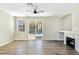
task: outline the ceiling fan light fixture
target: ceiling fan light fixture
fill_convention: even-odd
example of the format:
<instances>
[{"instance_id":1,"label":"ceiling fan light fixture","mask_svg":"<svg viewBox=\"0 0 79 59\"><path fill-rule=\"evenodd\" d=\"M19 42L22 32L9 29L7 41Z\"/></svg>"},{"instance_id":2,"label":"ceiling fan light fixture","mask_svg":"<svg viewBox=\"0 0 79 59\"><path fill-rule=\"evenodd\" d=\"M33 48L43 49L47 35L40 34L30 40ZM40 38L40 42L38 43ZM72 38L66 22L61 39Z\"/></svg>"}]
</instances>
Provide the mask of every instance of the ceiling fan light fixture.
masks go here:
<instances>
[{"instance_id":1,"label":"ceiling fan light fixture","mask_svg":"<svg viewBox=\"0 0 79 59\"><path fill-rule=\"evenodd\" d=\"M43 10L38 10L38 7L37 4L33 4L33 3L27 3L27 5L28 7L33 7L33 14L38 14L39 13L45 12ZM28 12L28 10L26 10ZM29 10L29 11L31 11Z\"/></svg>"},{"instance_id":2,"label":"ceiling fan light fixture","mask_svg":"<svg viewBox=\"0 0 79 59\"><path fill-rule=\"evenodd\" d=\"M36 14L37 14L37 11L35 9L33 13Z\"/></svg>"}]
</instances>

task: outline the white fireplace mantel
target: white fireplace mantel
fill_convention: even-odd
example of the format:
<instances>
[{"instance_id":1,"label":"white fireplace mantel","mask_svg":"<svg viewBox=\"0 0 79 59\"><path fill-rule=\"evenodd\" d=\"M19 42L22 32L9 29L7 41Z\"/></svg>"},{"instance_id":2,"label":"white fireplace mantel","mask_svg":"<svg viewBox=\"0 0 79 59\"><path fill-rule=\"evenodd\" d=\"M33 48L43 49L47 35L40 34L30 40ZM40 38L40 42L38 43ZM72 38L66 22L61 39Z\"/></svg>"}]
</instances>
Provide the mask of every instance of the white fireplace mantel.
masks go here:
<instances>
[{"instance_id":1,"label":"white fireplace mantel","mask_svg":"<svg viewBox=\"0 0 79 59\"><path fill-rule=\"evenodd\" d=\"M66 46L66 37L74 38L75 40L75 49L78 53L79 51L79 33L78 32L68 31L61 31L59 32L64 33L64 43Z\"/></svg>"}]
</instances>

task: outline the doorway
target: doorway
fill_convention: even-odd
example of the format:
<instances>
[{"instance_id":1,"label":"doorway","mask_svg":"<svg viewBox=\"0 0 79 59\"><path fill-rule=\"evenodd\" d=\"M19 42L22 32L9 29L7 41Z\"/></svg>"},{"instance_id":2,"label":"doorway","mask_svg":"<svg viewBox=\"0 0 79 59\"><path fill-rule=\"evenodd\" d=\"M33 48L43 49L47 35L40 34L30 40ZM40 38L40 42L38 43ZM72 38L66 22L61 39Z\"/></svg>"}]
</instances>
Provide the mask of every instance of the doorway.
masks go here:
<instances>
[{"instance_id":1,"label":"doorway","mask_svg":"<svg viewBox=\"0 0 79 59\"><path fill-rule=\"evenodd\" d=\"M28 39L31 40L39 40L43 39L43 28L42 24L43 26L43 21L29 21L29 24L28 28L29 26L28 35Z\"/></svg>"}]
</instances>

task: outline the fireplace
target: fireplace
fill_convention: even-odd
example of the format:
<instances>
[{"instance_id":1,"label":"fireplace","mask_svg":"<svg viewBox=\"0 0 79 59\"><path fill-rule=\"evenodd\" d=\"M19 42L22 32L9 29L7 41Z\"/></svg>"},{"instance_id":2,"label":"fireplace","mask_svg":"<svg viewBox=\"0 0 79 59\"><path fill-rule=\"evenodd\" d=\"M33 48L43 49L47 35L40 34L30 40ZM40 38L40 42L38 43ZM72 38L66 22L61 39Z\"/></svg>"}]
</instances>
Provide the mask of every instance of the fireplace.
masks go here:
<instances>
[{"instance_id":1,"label":"fireplace","mask_svg":"<svg viewBox=\"0 0 79 59\"><path fill-rule=\"evenodd\" d=\"M66 45L73 48L74 50L75 48L75 39L74 38L66 37Z\"/></svg>"}]
</instances>

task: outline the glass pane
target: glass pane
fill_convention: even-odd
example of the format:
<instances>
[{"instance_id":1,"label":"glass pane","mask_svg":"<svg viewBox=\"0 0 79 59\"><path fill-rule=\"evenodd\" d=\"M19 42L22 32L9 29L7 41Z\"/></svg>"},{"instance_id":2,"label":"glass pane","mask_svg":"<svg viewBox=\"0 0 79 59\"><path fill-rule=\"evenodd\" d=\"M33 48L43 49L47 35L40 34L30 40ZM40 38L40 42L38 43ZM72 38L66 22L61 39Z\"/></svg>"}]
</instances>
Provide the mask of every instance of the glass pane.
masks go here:
<instances>
[{"instance_id":1,"label":"glass pane","mask_svg":"<svg viewBox=\"0 0 79 59\"><path fill-rule=\"evenodd\" d=\"M18 32L24 32L25 30L25 25L24 20L18 20L17 23Z\"/></svg>"},{"instance_id":2,"label":"glass pane","mask_svg":"<svg viewBox=\"0 0 79 59\"><path fill-rule=\"evenodd\" d=\"M36 34L42 34L42 23L37 23L36 26Z\"/></svg>"},{"instance_id":3,"label":"glass pane","mask_svg":"<svg viewBox=\"0 0 79 59\"><path fill-rule=\"evenodd\" d=\"M29 26L29 34L35 34L35 23L30 23Z\"/></svg>"}]
</instances>

